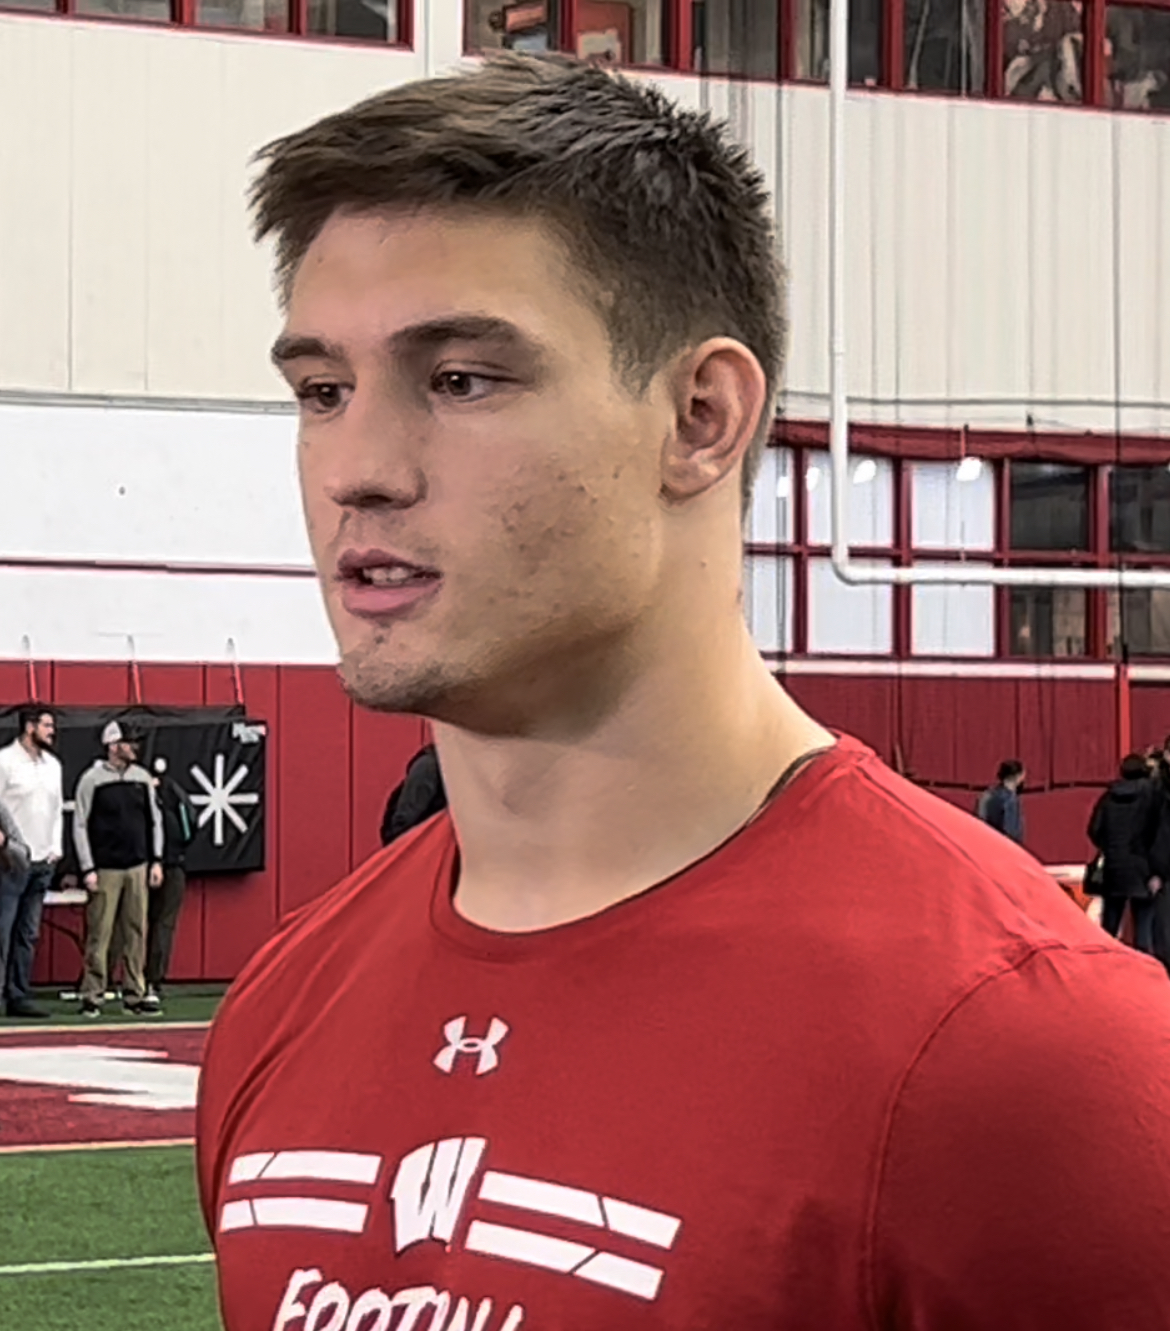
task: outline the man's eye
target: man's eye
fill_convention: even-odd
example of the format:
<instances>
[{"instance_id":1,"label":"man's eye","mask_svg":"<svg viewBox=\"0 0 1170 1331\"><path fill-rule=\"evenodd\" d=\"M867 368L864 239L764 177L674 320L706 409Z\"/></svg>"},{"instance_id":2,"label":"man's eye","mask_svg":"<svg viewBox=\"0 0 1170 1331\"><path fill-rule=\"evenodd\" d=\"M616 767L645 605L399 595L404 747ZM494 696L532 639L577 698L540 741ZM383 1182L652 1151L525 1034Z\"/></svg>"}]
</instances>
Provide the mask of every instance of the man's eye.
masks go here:
<instances>
[{"instance_id":1,"label":"man's eye","mask_svg":"<svg viewBox=\"0 0 1170 1331\"><path fill-rule=\"evenodd\" d=\"M433 376L431 386L433 391L453 399L462 400L471 400L484 396L494 381L486 376L465 371L441 371Z\"/></svg>"},{"instance_id":2,"label":"man's eye","mask_svg":"<svg viewBox=\"0 0 1170 1331\"><path fill-rule=\"evenodd\" d=\"M299 402L311 409L326 412L335 410L342 403L342 388L340 384L328 382L304 384L296 390L296 396Z\"/></svg>"}]
</instances>

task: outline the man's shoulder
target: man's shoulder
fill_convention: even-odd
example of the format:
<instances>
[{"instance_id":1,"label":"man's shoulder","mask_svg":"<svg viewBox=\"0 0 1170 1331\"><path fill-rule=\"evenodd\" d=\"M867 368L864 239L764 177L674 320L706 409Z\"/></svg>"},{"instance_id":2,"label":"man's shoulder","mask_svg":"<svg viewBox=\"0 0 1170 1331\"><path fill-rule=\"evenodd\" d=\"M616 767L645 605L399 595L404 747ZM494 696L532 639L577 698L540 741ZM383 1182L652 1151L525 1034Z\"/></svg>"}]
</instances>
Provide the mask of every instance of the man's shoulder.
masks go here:
<instances>
[{"instance_id":1,"label":"man's shoulder","mask_svg":"<svg viewBox=\"0 0 1170 1331\"><path fill-rule=\"evenodd\" d=\"M870 752L858 746L839 755L800 792L798 780L772 813L771 832L752 865L762 880L760 909L775 917L776 929L836 930L836 945L824 962L831 968L862 970L878 983L882 976L913 976L923 1002L948 1003L965 983L1029 948L1057 943L1075 947L1100 941L1100 931L1070 900L1035 857L964 808L937 797L893 772ZM778 882L802 885L800 892L775 891Z\"/></svg>"}]
</instances>

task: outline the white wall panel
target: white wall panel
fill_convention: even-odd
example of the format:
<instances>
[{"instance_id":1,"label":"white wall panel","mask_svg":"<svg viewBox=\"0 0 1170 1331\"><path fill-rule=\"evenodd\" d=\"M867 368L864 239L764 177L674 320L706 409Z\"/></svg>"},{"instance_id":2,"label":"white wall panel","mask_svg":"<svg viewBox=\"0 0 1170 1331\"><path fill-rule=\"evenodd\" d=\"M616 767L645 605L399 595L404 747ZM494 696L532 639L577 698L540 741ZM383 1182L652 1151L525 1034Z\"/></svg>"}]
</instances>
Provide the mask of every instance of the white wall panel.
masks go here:
<instances>
[{"instance_id":1,"label":"white wall panel","mask_svg":"<svg viewBox=\"0 0 1170 1331\"><path fill-rule=\"evenodd\" d=\"M70 101L65 92L71 82L71 51L67 41L45 40L42 30L55 25L41 22L6 22L0 17L0 254L5 257L0 266L0 383L18 383L29 388L55 389L69 381L71 273L69 236L71 227L72 153Z\"/></svg>"},{"instance_id":2,"label":"white wall panel","mask_svg":"<svg viewBox=\"0 0 1170 1331\"><path fill-rule=\"evenodd\" d=\"M336 660L336 650L315 579L245 576L199 576L157 573L85 572L0 569L0 658L24 658L29 648L36 658L62 660L128 660L222 662L231 660L258 663L326 664Z\"/></svg>"},{"instance_id":3,"label":"white wall panel","mask_svg":"<svg viewBox=\"0 0 1170 1331\"><path fill-rule=\"evenodd\" d=\"M311 564L295 473L295 416L282 414L139 410L93 407L27 407L0 404L0 468L6 500L0 538L0 556L274 566Z\"/></svg>"},{"instance_id":4,"label":"white wall panel","mask_svg":"<svg viewBox=\"0 0 1170 1331\"><path fill-rule=\"evenodd\" d=\"M244 204L250 157L266 141L395 82L448 68L460 58L459 6L447 0L419 0L416 51L0 16L0 156L7 204L0 212L0 244L21 259L0 274L0 388L262 400L282 398L265 353L277 324L266 251L251 244ZM859 417L912 423L1063 426L1069 429L1113 429L1112 156L1116 142L1122 182L1122 429L1159 429L1170 418L1170 343L1158 317L1170 301L1169 121L1160 117L853 92L847 106L849 385ZM791 341L785 406L794 415L826 414L828 97L825 89L662 76L681 102L725 114L779 189L779 214L790 277Z\"/></svg>"}]
</instances>

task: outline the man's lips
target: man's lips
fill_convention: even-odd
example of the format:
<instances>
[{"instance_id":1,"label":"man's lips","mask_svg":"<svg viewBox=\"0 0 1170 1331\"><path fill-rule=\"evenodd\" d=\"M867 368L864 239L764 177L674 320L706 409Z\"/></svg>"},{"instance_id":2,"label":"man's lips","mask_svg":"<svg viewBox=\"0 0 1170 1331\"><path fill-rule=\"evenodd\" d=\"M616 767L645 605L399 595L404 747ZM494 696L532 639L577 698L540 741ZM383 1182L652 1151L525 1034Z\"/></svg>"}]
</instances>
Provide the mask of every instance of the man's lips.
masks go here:
<instances>
[{"instance_id":1,"label":"man's lips","mask_svg":"<svg viewBox=\"0 0 1170 1331\"><path fill-rule=\"evenodd\" d=\"M337 574L340 579L368 582L369 578L364 576L372 570L402 568L421 575L438 576L438 571L428 566L420 564L394 552L371 548L362 550L354 549L345 551L338 560Z\"/></svg>"},{"instance_id":2,"label":"man's lips","mask_svg":"<svg viewBox=\"0 0 1170 1331\"><path fill-rule=\"evenodd\" d=\"M368 549L347 551L339 560L337 579L341 587L341 601L347 612L357 617L383 619L405 613L421 602L433 597L442 581L437 570L414 562L392 552ZM392 571L395 580L388 580L388 574Z\"/></svg>"}]
</instances>

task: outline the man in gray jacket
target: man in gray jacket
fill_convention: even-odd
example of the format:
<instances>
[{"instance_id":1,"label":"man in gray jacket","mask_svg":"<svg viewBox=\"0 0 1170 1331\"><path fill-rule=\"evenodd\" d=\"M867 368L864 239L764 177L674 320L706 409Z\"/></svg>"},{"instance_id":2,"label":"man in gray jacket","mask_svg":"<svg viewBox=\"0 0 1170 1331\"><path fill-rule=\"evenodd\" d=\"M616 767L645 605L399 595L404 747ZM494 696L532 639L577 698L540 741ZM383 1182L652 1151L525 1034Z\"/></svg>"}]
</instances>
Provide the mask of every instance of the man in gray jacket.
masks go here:
<instances>
[{"instance_id":1,"label":"man in gray jacket","mask_svg":"<svg viewBox=\"0 0 1170 1331\"><path fill-rule=\"evenodd\" d=\"M147 995L144 973L149 889L157 888L162 881L163 823L150 774L137 763L139 738L115 720L101 733L107 759L96 761L82 776L76 789L73 834L84 885L89 894L84 975L81 987L81 1013L88 1017L100 1016L110 966L119 959L110 955L111 939L118 937L124 968L124 1008L135 1015L157 1015L160 1009L157 997Z\"/></svg>"}]
</instances>

